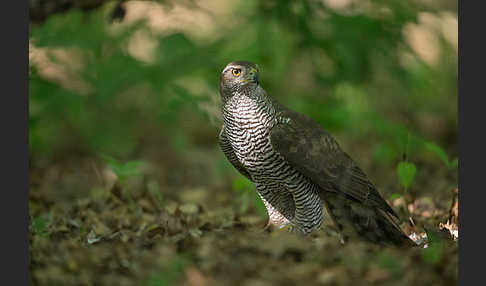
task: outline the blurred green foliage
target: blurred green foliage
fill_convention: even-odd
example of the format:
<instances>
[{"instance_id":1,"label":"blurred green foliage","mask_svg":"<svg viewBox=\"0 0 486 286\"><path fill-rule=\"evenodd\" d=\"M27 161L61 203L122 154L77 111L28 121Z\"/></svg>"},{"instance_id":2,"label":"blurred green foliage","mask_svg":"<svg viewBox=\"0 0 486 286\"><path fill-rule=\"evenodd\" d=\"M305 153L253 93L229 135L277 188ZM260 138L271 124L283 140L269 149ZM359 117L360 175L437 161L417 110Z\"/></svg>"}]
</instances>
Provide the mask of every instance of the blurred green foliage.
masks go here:
<instances>
[{"instance_id":1,"label":"blurred green foliage","mask_svg":"<svg viewBox=\"0 0 486 286\"><path fill-rule=\"evenodd\" d=\"M436 144L432 142L425 142L425 147L429 150L436 154L445 165L452 169L457 168L458 166L458 160L457 158L452 160L450 160L446 152L440 147Z\"/></svg>"},{"instance_id":2,"label":"blurred green foliage","mask_svg":"<svg viewBox=\"0 0 486 286\"><path fill-rule=\"evenodd\" d=\"M330 8L322 0L276 1L235 1L226 17L218 18L217 13L212 14L216 32L195 37L198 26L158 34L150 30L150 26L143 19L114 31L110 17L113 7L112 3L90 13L74 10L50 16L44 23L31 25L30 42L37 48L64 49L73 48L81 52L81 66L74 75L89 87L82 91L66 87L57 81L46 78L34 63L30 67L29 151L33 157L61 157L76 151L89 155L103 153L124 160L139 158L147 145L156 145L182 155L189 149L216 146L219 114L213 114L205 107L219 105L218 90L219 72L229 61L243 59L255 62L260 66L262 86L273 96L289 107L309 115L338 137L345 136L371 150L372 158L394 170L405 152L409 161L438 160L453 171L458 165L457 150L457 53L438 31L440 60L434 65L429 64L416 53L406 40L405 29L407 25L420 23L420 15L428 13L439 18L441 10L416 2L373 0L342 11ZM138 31L147 32L156 42L153 61L144 62L131 55L127 47ZM240 177L233 182L242 202L241 211L246 212L250 204L247 186ZM135 168L107 160L117 175L130 175ZM408 187L413 179L412 172L398 171L400 182ZM182 4L196 11L204 10L190 1ZM163 1L169 10L177 2ZM408 55L409 64L403 64L404 54ZM60 61L61 66L71 64ZM440 122L433 126L432 120Z\"/></svg>"},{"instance_id":3,"label":"blurred green foliage","mask_svg":"<svg viewBox=\"0 0 486 286\"><path fill-rule=\"evenodd\" d=\"M238 178L234 179L232 183L233 187L233 190L237 193L239 201L240 207L240 211L243 215L247 213L249 207L252 206L256 209L257 213L265 217L267 214L265 206L259 197L256 191L253 183L243 176L239 176Z\"/></svg>"},{"instance_id":4,"label":"blurred green foliage","mask_svg":"<svg viewBox=\"0 0 486 286\"><path fill-rule=\"evenodd\" d=\"M444 252L444 243L438 234L438 233L432 231L428 231L427 233L428 243L428 247L423 250L422 255L422 259L427 262L432 264L436 264L442 259Z\"/></svg>"},{"instance_id":5,"label":"blurred green foliage","mask_svg":"<svg viewBox=\"0 0 486 286\"><path fill-rule=\"evenodd\" d=\"M137 160L131 161L124 163L120 162L114 158L108 155L102 154L101 157L105 162L117 176L121 183L124 183L128 177L134 176L138 176L142 174L141 168L145 165L145 162Z\"/></svg>"},{"instance_id":6,"label":"blurred green foliage","mask_svg":"<svg viewBox=\"0 0 486 286\"><path fill-rule=\"evenodd\" d=\"M378 265L382 268L390 272L393 276L394 277L398 279L402 277L403 275L404 270L404 266L401 260L394 254L389 251L382 251L384 252L379 252L376 257Z\"/></svg>"}]
</instances>

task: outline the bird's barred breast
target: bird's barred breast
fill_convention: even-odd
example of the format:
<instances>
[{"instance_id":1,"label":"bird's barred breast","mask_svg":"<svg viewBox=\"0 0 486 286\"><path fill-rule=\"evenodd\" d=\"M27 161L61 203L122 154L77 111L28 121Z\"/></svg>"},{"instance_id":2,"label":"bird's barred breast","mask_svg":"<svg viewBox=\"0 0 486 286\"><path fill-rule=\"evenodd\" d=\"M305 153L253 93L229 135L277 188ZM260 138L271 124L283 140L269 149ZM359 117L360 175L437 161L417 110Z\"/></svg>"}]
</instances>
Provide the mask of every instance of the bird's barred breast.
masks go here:
<instances>
[{"instance_id":1,"label":"bird's barred breast","mask_svg":"<svg viewBox=\"0 0 486 286\"><path fill-rule=\"evenodd\" d=\"M296 218L296 223L302 231L306 233L321 223L321 203L317 196L310 201L306 196L309 191L315 192L315 186L293 168L289 164L279 153L274 150L270 141L270 131L277 121L275 112L272 105L242 96L234 96L223 108L224 128L236 156L250 174L255 183L259 185L257 190L267 202L271 202L278 211L275 217L269 212L271 220L279 220L280 213L287 215L287 219L293 219L295 207L303 207L308 211ZM292 190L293 202L288 204L288 190Z\"/></svg>"},{"instance_id":2,"label":"bird's barred breast","mask_svg":"<svg viewBox=\"0 0 486 286\"><path fill-rule=\"evenodd\" d=\"M272 146L269 139L270 131L275 123L275 112L269 109L267 105L244 96L236 96L223 107L223 116L226 133L237 157L244 166L252 175L256 179L264 181L269 180L286 180L291 179L297 175L281 156L273 150Z\"/></svg>"}]
</instances>

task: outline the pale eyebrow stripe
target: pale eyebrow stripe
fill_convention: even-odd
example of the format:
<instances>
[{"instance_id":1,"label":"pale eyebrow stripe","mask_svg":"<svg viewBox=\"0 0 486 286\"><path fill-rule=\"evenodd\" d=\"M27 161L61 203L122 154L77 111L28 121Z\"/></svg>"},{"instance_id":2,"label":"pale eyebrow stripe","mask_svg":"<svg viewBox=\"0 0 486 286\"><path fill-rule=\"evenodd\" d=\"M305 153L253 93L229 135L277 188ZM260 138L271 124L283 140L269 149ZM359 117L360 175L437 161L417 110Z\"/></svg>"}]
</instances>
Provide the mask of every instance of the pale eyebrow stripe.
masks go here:
<instances>
[{"instance_id":1,"label":"pale eyebrow stripe","mask_svg":"<svg viewBox=\"0 0 486 286\"><path fill-rule=\"evenodd\" d=\"M240 66L228 66L221 72L224 73L229 69L236 68L242 69L242 67Z\"/></svg>"}]
</instances>

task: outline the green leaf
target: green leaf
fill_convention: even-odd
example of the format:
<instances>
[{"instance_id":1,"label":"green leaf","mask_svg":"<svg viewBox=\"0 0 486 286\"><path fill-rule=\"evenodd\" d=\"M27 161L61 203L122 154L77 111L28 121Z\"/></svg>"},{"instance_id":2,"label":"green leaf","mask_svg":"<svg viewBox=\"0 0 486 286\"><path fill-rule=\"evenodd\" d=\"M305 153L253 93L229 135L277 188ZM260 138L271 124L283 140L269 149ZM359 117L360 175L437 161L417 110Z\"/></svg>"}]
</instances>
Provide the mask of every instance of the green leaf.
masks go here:
<instances>
[{"instance_id":1,"label":"green leaf","mask_svg":"<svg viewBox=\"0 0 486 286\"><path fill-rule=\"evenodd\" d=\"M425 142L425 147L431 151L438 156L443 163L447 166L451 166L450 165L447 153L439 146L437 144L430 142Z\"/></svg>"},{"instance_id":2,"label":"green leaf","mask_svg":"<svg viewBox=\"0 0 486 286\"><path fill-rule=\"evenodd\" d=\"M33 219L32 226L35 234L40 235L46 235L48 232L48 225L49 223L47 219L41 216L39 216Z\"/></svg>"},{"instance_id":3,"label":"green leaf","mask_svg":"<svg viewBox=\"0 0 486 286\"><path fill-rule=\"evenodd\" d=\"M233 180L233 190L237 191L241 191L243 190L248 191L246 190L251 190L253 186L252 182L251 182L245 177L241 175L238 178Z\"/></svg>"},{"instance_id":4,"label":"green leaf","mask_svg":"<svg viewBox=\"0 0 486 286\"><path fill-rule=\"evenodd\" d=\"M244 178L240 178L233 180L232 184L234 192L235 191L240 191L244 189L245 187L245 185Z\"/></svg>"},{"instance_id":5,"label":"green leaf","mask_svg":"<svg viewBox=\"0 0 486 286\"><path fill-rule=\"evenodd\" d=\"M263 202L259 196L257 192L253 192L254 194L254 198L255 206L257 210L257 211L262 217L266 217L267 215L267 211L265 206Z\"/></svg>"},{"instance_id":6,"label":"green leaf","mask_svg":"<svg viewBox=\"0 0 486 286\"><path fill-rule=\"evenodd\" d=\"M142 170L141 171L142 167L146 164L142 161L129 161L121 166L121 168L118 168L118 173L117 175L125 177L132 176L140 175Z\"/></svg>"},{"instance_id":7,"label":"green leaf","mask_svg":"<svg viewBox=\"0 0 486 286\"><path fill-rule=\"evenodd\" d=\"M457 158L453 160L449 163L449 168L452 169L457 169L458 167L458 160Z\"/></svg>"},{"instance_id":8,"label":"green leaf","mask_svg":"<svg viewBox=\"0 0 486 286\"><path fill-rule=\"evenodd\" d=\"M406 189L408 189L414 178L416 172L416 168L415 164L408 162L400 162L398 166L397 171L399 179L400 184Z\"/></svg>"},{"instance_id":9,"label":"green leaf","mask_svg":"<svg viewBox=\"0 0 486 286\"><path fill-rule=\"evenodd\" d=\"M144 161L138 160L129 161L125 163L122 163L110 156L105 154L100 154L100 156L105 162L119 178L123 180L125 177L140 175L142 170L141 170L145 163Z\"/></svg>"},{"instance_id":10,"label":"green leaf","mask_svg":"<svg viewBox=\"0 0 486 286\"><path fill-rule=\"evenodd\" d=\"M390 200L395 200L402 197L402 195L397 193L393 193L390 197Z\"/></svg>"},{"instance_id":11,"label":"green leaf","mask_svg":"<svg viewBox=\"0 0 486 286\"><path fill-rule=\"evenodd\" d=\"M121 166L121 164L114 158L108 155L104 154L100 154L100 156L106 164L110 165L110 167L113 166Z\"/></svg>"},{"instance_id":12,"label":"green leaf","mask_svg":"<svg viewBox=\"0 0 486 286\"><path fill-rule=\"evenodd\" d=\"M246 177L240 176L237 179L233 180L232 184L233 188L234 191L239 193L238 198L239 198L240 210L242 214L246 214L250 205L252 202L250 196L251 192L256 193L253 189L253 185ZM256 206L258 210L258 203Z\"/></svg>"},{"instance_id":13,"label":"green leaf","mask_svg":"<svg viewBox=\"0 0 486 286\"><path fill-rule=\"evenodd\" d=\"M242 193L241 198L241 206L240 210L242 214L246 214L247 210L248 210L249 202L249 191L246 191Z\"/></svg>"}]
</instances>

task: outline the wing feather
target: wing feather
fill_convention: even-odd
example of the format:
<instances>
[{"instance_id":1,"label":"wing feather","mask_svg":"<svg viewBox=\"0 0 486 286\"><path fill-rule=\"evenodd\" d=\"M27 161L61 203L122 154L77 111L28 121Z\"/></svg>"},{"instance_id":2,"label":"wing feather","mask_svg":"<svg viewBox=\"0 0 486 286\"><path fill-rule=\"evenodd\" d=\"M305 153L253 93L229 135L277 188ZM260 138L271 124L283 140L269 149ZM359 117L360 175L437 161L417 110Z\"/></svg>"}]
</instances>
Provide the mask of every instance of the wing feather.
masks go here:
<instances>
[{"instance_id":1,"label":"wing feather","mask_svg":"<svg viewBox=\"0 0 486 286\"><path fill-rule=\"evenodd\" d=\"M381 196L362 170L356 164L349 155L342 151L337 142L316 122L310 118L302 114L292 111L281 106L280 118L282 118L281 122L274 126L271 131L270 138L273 148L279 153L295 168L305 176L320 186L322 191L327 192L344 193L349 197L366 205L373 206L383 210L398 218L395 212Z\"/></svg>"}]
</instances>

